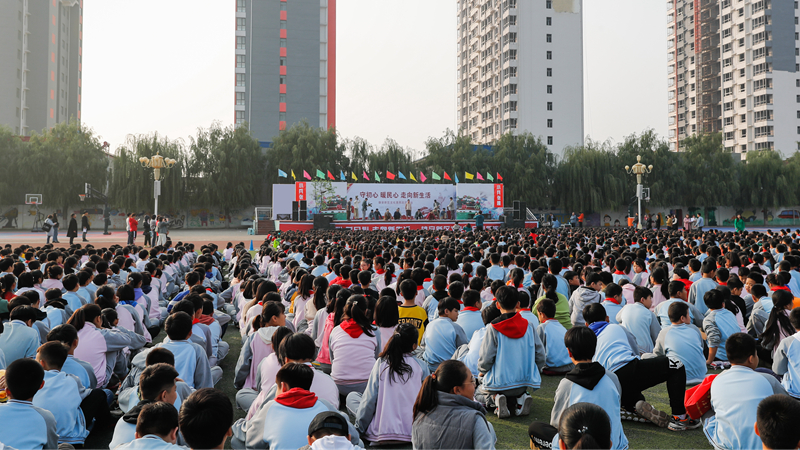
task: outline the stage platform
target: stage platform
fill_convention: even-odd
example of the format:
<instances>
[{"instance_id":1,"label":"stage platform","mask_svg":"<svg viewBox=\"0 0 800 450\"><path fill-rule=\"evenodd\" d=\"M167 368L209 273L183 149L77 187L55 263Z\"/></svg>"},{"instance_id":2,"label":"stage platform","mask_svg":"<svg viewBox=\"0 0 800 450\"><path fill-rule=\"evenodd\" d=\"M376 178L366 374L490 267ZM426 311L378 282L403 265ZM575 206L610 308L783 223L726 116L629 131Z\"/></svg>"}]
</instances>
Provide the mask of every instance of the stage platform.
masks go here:
<instances>
[{"instance_id":1,"label":"stage platform","mask_svg":"<svg viewBox=\"0 0 800 450\"><path fill-rule=\"evenodd\" d=\"M451 230L456 221L430 221L424 220L402 221L363 221L355 220L353 221L332 221L333 225L338 229L345 229L359 231L391 231L407 229L416 230ZM276 229L283 231L306 231L311 230L315 227L313 221L275 221ZM500 229L503 223L499 221L484 221L484 229ZM538 222L525 222L525 228L534 228L538 227ZM474 227L474 221L458 221L462 227L469 223Z\"/></svg>"}]
</instances>

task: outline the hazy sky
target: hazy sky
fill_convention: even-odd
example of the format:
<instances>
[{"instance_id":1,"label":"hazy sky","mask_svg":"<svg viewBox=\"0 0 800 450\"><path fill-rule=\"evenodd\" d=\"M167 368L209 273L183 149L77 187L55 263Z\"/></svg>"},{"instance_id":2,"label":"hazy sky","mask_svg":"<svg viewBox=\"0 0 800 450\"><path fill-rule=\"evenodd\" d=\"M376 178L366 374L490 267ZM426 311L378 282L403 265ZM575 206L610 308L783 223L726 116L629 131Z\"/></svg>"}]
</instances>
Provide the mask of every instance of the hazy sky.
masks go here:
<instances>
[{"instance_id":1,"label":"hazy sky","mask_svg":"<svg viewBox=\"0 0 800 450\"><path fill-rule=\"evenodd\" d=\"M207 127L215 120L227 126L233 122L235 0L104 0L85 2L84 21L82 120L114 148L123 143L127 135L156 131L171 138L194 136L197 127ZM361 136L378 146L389 136L402 145L421 151L427 138L455 128L456 52L456 0L338 0L337 128L343 137ZM624 136L653 127L662 137L667 131L666 64L666 11L664 2L633 0L584 0L585 134L597 141L621 141Z\"/></svg>"}]
</instances>

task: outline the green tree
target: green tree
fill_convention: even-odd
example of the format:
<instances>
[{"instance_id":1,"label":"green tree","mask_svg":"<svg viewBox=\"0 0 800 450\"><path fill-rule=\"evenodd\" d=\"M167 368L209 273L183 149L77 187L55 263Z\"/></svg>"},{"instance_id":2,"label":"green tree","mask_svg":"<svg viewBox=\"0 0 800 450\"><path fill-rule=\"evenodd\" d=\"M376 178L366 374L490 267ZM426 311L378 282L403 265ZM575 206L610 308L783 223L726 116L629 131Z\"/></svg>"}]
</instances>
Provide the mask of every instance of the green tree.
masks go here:
<instances>
[{"instance_id":1,"label":"green tree","mask_svg":"<svg viewBox=\"0 0 800 450\"><path fill-rule=\"evenodd\" d=\"M187 193L188 159L184 143L181 139L172 140L157 133L137 135L128 135L125 143L116 150L110 189L110 198L114 205L128 211L136 211L153 212L154 202L154 189L153 170L142 166L139 159L143 157L151 158L154 154L177 160L176 164L170 169L161 171L161 194L159 198L159 211L181 210L191 206Z\"/></svg>"},{"instance_id":2,"label":"green tree","mask_svg":"<svg viewBox=\"0 0 800 450\"><path fill-rule=\"evenodd\" d=\"M251 136L246 127L221 127L219 123L213 123L209 129L199 129L196 138L191 138L190 151L191 155L190 172L194 175L191 180L192 199L199 205L217 206L223 209L226 218L230 216L231 210L254 205L261 191L266 167L266 159L258 141ZM230 221L226 219L226 227L230 227Z\"/></svg>"},{"instance_id":3,"label":"green tree","mask_svg":"<svg viewBox=\"0 0 800 450\"><path fill-rule=\"evenodd\" d=\"M780 154L772 150L748 151L746 162L742 164L740 171L741 175L741 195L739 201L741 206L760 208L764 216L764 224L767 225L769 208L785 205L795 205L797 201L797 188L796 167L783 161Z\"/></svg>"},{"instance_id":4,"label":"green tree","mask_svg":"<svg viewBox=\"0 0 800 450\"><path fill-rule=\"evenodd\" d=\"M648 166L653 164L653 171L643 177L643 185L651 189L651 203L660 206L675 206L675 199L681 196L684 184L684 178L681 154L670 151L668 142L660 138L651 128L640 134L633 134L626 137L616 150L617 156L621 165L620 169L626 165L631 166L637 162L637 156L642 155L642 163ZM634 195L636 191L636 177L632 175L626 175L626 194Z\"/></svg>"},{"instance_id":5,"label":"green tree","mask_svg":"<svg viewBox=\"0 0 800 450\"><path fill-rule=\"evenodd\" d=\"M7 205L21 204L23 202L25 193L34 193L28 191L28 186L31 181L28 176L12 176L15 174L22 174L20 163L27 149L28 144L24 142L8 128L4 126L0 126L0 160L3 160L4 172L7 176L0 177L0 204Z\"/></svg>"},{"instance_id":6,"label":"green tree","mask_svg":"<svg viewBox=\"0 0 800 450\"><path fill-rule=\"evenodd\" d=\"M585 146L569 148L565 151L564 157L559 163L554 176L553 191L556 204L564 207L567 211L586 212L599 211L605 209L614 209L627 204L627 199L636 193L626 191L627 177L620 162L608 144L599 144L590 140Z\"/></svg>"},{"instance_id":7,"label":"green tree","mask_svg":"<svg viewBox=\"0 0 800 450\"><path fill-rule=\"evenodd\" d=\"M42 135L34 133L31 137L27 150L19 160L26 169L26 176L30 181L30 188L43 196L43 205L50 205L61 209L62 215L60 222L64 229L67 225L68 206L77 202L79 194L85 193L84 183L89 183L100 191L104 190L108 174L109 157L105 152L101 143L89 128L74 121L68 123L59 123L50 129L44 130Z\"/></svg>"},{"instance_id":8,"label":"green tree","mask_svg":"<svg viewBox=\"0 0 800 450\"><path fill-rule=\"evenodd\" d=\"M485 162L486 169L481 168L480 162L476 162L473 167L477 167L482 172L500 173L507 180L512 181L505 185L505 194L508 199L525 201L531 207L543 207L548 206L552 203L551 188L556 167L556 160L555 156L540 139L527 132L519 135L509 134L503 135L494 145L494 155Z\"/></svg>"},{"instance_id":9,"label":"green tree","mask_svg":"<svg viewBox=\"0 0 800 450\"><path fill-rule=\"evenodd\" d=\"M683 185L680 196L676 198L676 204L684 205L690 208L700 206L731 206L735 203L739 186L738 165L734 160L734 155L724 149L722 145L722 135L718 133L688 137L684 142L686 151L681 154L682 158L681 168Z\"/></svg>"},{"instance_id":10,"label":"green tree","mask_svg":"<svg viewBox=\"0 0 800 450\"><path fill-rule=\"evenodd\" d=\"M397 177L399 171L404 173L407 177L414 171L414 167L410 151L404 149L395 141L391 139L387 139L379 150L369 153L367 158L368 164L367 173L372 177L376 171L380 174L382 182L392 182L392 180L384 179L387 170L393 173L396 176L394 182L399 183L407 182Z\"/></svg>"}]
</instances>

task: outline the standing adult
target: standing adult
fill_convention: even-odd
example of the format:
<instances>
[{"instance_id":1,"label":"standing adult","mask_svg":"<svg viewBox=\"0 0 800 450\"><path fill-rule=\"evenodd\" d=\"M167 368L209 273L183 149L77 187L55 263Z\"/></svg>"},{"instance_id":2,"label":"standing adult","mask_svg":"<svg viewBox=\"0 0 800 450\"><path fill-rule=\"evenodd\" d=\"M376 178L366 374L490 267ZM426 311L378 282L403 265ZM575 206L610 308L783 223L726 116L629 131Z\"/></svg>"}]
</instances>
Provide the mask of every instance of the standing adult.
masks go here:
<instances>
[{"instance_id":1,"label":"standing adult","mask_svg":"<svg viewBox=\"0 0 800 450\"><path fill-rule=\"evenodd\" d=\"M691 231L691 216L687 214L688 215L684 216L683 222L683 226L686 231Z\"/></svg>"},{"instance_id":2,"label":"standing adult","mask_svg":"<svg viewBox=\"0 0 800 450\"><path fill-rule=\"evenodd\" d=\"M475 222L475 227L476 231L481 231L483 230L484 218L481 212L480 211L474 216Z\"/></svg>"},{"instance_id":3,"label":"standing adult","mask_svg":"<svg viewBox=\"0 0 800 450\"><path fill-rule=\"evenodd\" d=\"M455 202L453 198L454 197L450 197L450 201L448 207L448 217L450 220L454 220L456 216L455 217L456 209Z\"/></svg>"},{"instance_id":4,"label":"standing adult","mask_svg":"<svg viewBox=\"0 0 800 450\"><path fill-rule=\"evenodd\" d=\"M743 232L745 229L745 224L741 214L737 214L734 220L734 227L736 232Z\"/></svg>"},{"instance_id":5,"label":"standing adult","mask_svg":"<svg viewBox=\"0 0 800 450\"><path fill-rule=\"evenodd\" d=\"M364 220L367 220L367 216L368 204L366 198L364 198L361 205L362 209L363 215Z\"/></svg>"},{"instance_id":6,"label":"standing adult","mask_svg":"<svg viewBox=\"0 0 800 450\"><path fill-rule=\"evenodd\" d=\"M138 229L138 222L133 213L128 216L128 244L132 246L135 242L136 236Z\"/></svg>"},{"instance_id":7,"label":"standing adult","mask_svg":"<svg viewBox=\"0 0 800 450\"><path fill-rule=\"evenodd\" d=\"M58 231L59 225L57 212L54 212L52 216L52 220L53 224L52 228L53 232L53 243L59 243L58 238Z\"/></svg>"},{"instance_id":8,"label":"standing adult","mask_svg":"<svg viewBox=\"0 0 800 450\"><path fill-rule=\"evenodd\" d=\"M700 213L697 213L696 218L695 224L695 228L700 232L702 233L704 225L704 219Z\"/></svg>"},{"instance_id":9,"label":"standing adult","mask_svg":"<svg viewBox=\"0 0 800 450\"><path fill-rule=\"evenodd\" d=\"M406 201L405 205L406 217L409 219L413 218L412 217L412 205L410 199L410 198Z\"/></svg>"},{"instance_id":10,"label":"standing adult","mask_svg":"<svg viewBox=\"0 0 800 450\"><path fill-rule=\"evenodd\" d=\"M661 213L657 213L655 219L655 225L656 231L660 231L661 223L662 219L661 217Z\"/></svg>"},{"instance_id":11,"label":"standing adult","mask_svg":"<svg viewBox=\"0 0 800 450\"><path fill-rule=\"evenodd\" d=\"M76 216L73 212L71 215L66 236L70 239L70 246L74 244L74 240L77 236L77 223Z\"/></svg>"},{"instance_id":12,"label":"standing adult","mask_svg":"<svg viewBox=\"0 0 800 450\"><path fill-rule=\"evenodd\" d=\"M584 220L584 213L582 212L581 211L578 217L578 224L579 228L583 228Z\"/></svg>"},{"instance_id":13,"label":"standing adult","mask_svg":"<svg viewBox=\"0 0 800 450\"><path fill-rule=\"evenodd\" d=\"M570 220L570 225L572 228L576 228L577 226L577 216L574 211L571 213Z\"/></svg>"},{"instance_id":14,"label":"standing adult","mask_svg":"<svg viewBox=\"0 0 800 450\"><path fill-rule=\"evenodd\" d=\"M82 235L82 241L85 242L89 242L86 238L87 234L90 229L89 219L88 216L88 212L84 212L82 215L81 221Z\"/></svg>"},{"instance_id":15,"label":"standing adult","mask_svg":"<svg viewBox=\"0 0 800 450\"><path fill-rule=\"evenodd\" d=\"M158 241L157 245L162 246L166 245L169 227L168 220L165 216L158 222L157 231L158 229Z\"/></svg>"},{"instance_id":16,"label":"standing adult","mask_svg":"<svg viewBox=\"0 0 800 450\"><path fill-rule=\"evenodd\" d=\"M53 219L53 215L51 214L49 215L48 215L43 224L42 228L46 233L47 239L46 243L49 244L53 236L54 231L53 224L54 224Z\"/></svg>"},{"instance_id":17,"label":"standing adult","mask_svg":"<svg viewBox=\"0 0 800 450\"><path fill-rule=\"evenodd\" d=\"M352 198L349 198L346 207L346 216L348 221L350 221L352 218L352 209L353 205L352 202Z\"/></svg>"},{"instance_id":18,"label":"standing adult","mask_svg":"<svg viewBox=\"0 0 800 450\"><path fill-rule=\"evenodd\" d=\"M151 234L150 217L149 215L145 215L143 222L144 246L152 246Z\"/></svg>"},{"instance_id":19,"label":"standing adult","mask_svg":"<svg viewBox=\"0 0 800 450\"><path fill-rule=\"evenodd\" d=\"M151 245L155 245L157 237L157 224L158 226L157 218L155 214L151 215L150 226L152 237Z\"/></svg>"}]
</instances>

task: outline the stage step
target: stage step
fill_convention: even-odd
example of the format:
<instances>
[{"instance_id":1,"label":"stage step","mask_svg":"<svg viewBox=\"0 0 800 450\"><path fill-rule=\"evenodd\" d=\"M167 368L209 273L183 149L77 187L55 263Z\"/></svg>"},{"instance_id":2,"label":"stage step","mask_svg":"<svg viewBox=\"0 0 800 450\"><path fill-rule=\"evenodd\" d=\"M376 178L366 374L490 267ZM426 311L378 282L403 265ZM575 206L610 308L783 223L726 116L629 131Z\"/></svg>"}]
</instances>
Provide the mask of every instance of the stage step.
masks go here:
<instances>
[{"instance_id":1,"label":"stage step","mask_svg":"<svg viewBox=\"0 0 800 450\"><path fill-rule=\"evenodd\" d=\"M258 220L257 223L257 228L254 233L257 235L266 235L271 233L275 231L274 220Z\"/></svg>"}]
</instances>

